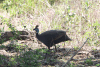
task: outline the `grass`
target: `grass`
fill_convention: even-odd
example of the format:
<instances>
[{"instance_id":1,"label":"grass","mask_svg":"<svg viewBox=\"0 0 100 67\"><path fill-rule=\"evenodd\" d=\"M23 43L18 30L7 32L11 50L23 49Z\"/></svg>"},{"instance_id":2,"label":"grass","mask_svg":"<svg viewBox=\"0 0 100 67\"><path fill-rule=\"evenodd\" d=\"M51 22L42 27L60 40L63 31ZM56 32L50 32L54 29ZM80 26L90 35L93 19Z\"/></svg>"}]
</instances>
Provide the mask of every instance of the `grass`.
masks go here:
<instances>
[{"instance_id":1,"label":"grass","mask_svg":"<svg viewBox=\"0 0 100 67\"><path fill-rule=\"evenodd\" d=\"M8 61L7 58L8 57L1 55L0 54L0 59L2 59L0 62L1 67L3 65L4 66L13 67L17 66L17 67L21 66L19 67L29 67L27 66L32 67L34 66L35 67L42 65L41 64L40 60L41 61L45 58L42 56L43 50L41 49L39 50L38 48L38 50L30 51L24 53L18 56L13 57L9 57ZM45 51L45 50L44 49L44 51ZM6 65L5 66L5 64L6 64Z\"/></svg>"},{"instance_id":2,"label":"grass","mask_svg":"<svg viewBox=\"0 0 100 67\"><path fill-rule=\"evenodd\" d=\"M93 65L93 61L92 63L91 59L88 59L84 62L89 65Z\"/></svg>"},{"instance_id":3,"label":"grass","mask_svg":"<svg viewBox=\"0 0 100 67\"><path fill-rule=\"evenodd\" d=\"M90 39L87 44L87 46L98 46L100 44L99 40L100 42L100 22L99 17L100 19L99 10L100 12L99 5L99 1L83 0L50 0L17 0L2 0L4 1L0 2L0 23L2 23L3 27L0 28L0 34L1 36L1 32L6 31L23 30L24 28L24 27L29 30L32 31L32 30L35 26L35 25L39 24L40 26L40 32L42 32L48 30L55 29L59 29L67 31L69 31L68 34L69 37L73 40L70 44L70 45L74 45L74 47L77 51L78 48L77 45L79 46L83 42L89 37ZM18 50L23 49L18 46L20 45L17 45L13 47L17 48L15 49ZM29 59L31 58L27 58L25 59ZM30 57L33 59L35 58ZM13 40L13 38L10 39ZM65 43L68 44L68 42ZM14 62L15 64L17 63L15 62ZM35 64L33 63L32 63L33 65ZM22 62L25 60L21 61ZM11 61L13 61L12 59ZM24 65L23 63L22 65ZM36 65L38 65L37 63ZM27 61L26 62L27 64Z\"/></svg>"}]
</instances>

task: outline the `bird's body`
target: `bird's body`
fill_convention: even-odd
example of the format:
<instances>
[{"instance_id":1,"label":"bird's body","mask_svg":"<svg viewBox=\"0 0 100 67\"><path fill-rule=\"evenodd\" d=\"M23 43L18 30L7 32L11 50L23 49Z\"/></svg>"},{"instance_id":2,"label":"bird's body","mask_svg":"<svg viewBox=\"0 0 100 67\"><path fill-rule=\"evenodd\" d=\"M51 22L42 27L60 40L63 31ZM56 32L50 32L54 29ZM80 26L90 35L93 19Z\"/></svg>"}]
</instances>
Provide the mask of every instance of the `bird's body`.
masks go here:
<instances>
[{"instance_id":1,"label":"bird's body","mask_svg":"<svg viewBox=\"0 0 100 67\"><path fill-rule=\"evenodd\" d=\"M49 50L50 48L51 47L56 44L64 41L71 40L66 34L66 31L58 30L51 30L44 32L40 34L39 33L38 34L39 30L37 25L35 29L34 29L36 32L36 36L38 40L45 44L48 48Z\"/></svg>"}]
</instances>

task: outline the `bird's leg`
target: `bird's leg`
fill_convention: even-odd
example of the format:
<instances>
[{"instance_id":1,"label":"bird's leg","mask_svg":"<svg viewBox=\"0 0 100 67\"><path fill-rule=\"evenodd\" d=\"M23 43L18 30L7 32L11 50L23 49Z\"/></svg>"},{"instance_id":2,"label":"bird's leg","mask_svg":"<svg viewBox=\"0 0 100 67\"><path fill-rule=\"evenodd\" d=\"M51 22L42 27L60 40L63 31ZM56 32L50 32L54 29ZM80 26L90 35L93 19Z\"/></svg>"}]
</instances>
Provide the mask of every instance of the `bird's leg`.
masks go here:
<instances>
[{"instance_id":1,"label":"bird's leg","mask_svg":"<svg viewBox=\"0 0 100 67\"><path fill-rule=\"evenodd\" d=\"M64 49L65 47L65 41L64 43Z\"/></svg>"},{"instance_id":2,"label":"bird's leg","mask_svg":"<svg viewBox=\"0 0 100 67\"><path fill-rule=\"evenodd\" d=\"M47 48L50 50L50 47Z\"/></svg>"},{"instance_id":3,"label":"bird's leg","mask_svg":"<svg viewBox=\"0 0 100 67\"><path fill-rule=\"evenodd\" d=\"M49 46L48 48L49 50L46 52L50 52L50 48Z\"/></svg>"},{"instance_id":4,"label":"bird's leg","mask_svg":"<svg viewBox=\"0 0 100 67\"><path fill-rule=\"evenodd\" d=\"M57 53L56 43L55 45L55 50Z\"/></svg>"},{"instance_id":5,"label":"bird's leg","mask_svg":"<svg viewBox=\"0 0 100 67\"><path fill-rule=\"evenodd\" d=\"M50 47L48 47L49 50L47 50L45 57L46 59L48 55L48 53L50 50Z\"/></svg>"}]
</instances>

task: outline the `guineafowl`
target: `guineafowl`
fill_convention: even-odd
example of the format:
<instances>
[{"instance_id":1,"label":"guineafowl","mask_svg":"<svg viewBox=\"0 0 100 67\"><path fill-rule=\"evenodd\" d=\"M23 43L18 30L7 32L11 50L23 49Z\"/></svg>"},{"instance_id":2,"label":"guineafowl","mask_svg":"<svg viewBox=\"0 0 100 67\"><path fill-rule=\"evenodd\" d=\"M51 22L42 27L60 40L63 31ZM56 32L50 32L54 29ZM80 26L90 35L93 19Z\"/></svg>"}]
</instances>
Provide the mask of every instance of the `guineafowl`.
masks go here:
<instances>
[{"instance_id":1,"label":"guineafowl","mask_svg":"<svg viewBox=\"0 0 100 67\"><path fill-rule=\"evenodd\" d=\"M72 40L66 35L66 31L58 30L51 30L44 32L40 34L39 33L38 25L36 25L36 26L33 30L37 31L36 32L36 38L47 46L50 51L50 46L51 48L54 44L55 46L55 51L56 49L56 45L55 44L65 41L71 40L70 41Z\"/></svg>"}]
</instances>

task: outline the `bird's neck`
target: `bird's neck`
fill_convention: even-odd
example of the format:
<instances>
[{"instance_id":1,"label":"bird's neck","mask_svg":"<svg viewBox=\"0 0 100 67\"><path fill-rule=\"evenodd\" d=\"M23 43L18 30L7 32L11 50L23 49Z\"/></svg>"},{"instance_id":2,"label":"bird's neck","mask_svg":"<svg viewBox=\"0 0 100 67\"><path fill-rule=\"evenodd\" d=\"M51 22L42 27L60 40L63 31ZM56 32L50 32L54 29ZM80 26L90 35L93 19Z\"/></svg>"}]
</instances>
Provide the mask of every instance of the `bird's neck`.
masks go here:
<instances>
[{"instance_id":1,"label":"bird's neck","mask_svg":"<svg viewBox=\"0 0 100 67\"><path fill-rule=\"evenodd\" d=\"M40 36L39 33L36 33L36 36L38 40L40 40Z\"/></svg>"},{"instance_id":2,"label":"bird's neck","mask_svg":"<svg viewBox=\"0 0 100 67\"><path fill-rule=\"evenodd\" d=\"M36 37L39 37L39 35L40 34L36 33Z\"/></svg>"}]
</instances>

